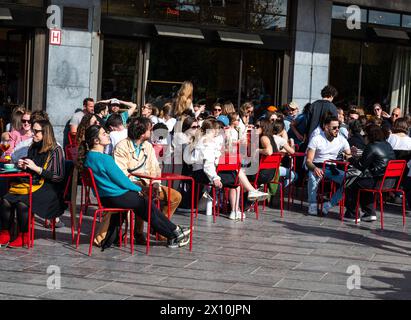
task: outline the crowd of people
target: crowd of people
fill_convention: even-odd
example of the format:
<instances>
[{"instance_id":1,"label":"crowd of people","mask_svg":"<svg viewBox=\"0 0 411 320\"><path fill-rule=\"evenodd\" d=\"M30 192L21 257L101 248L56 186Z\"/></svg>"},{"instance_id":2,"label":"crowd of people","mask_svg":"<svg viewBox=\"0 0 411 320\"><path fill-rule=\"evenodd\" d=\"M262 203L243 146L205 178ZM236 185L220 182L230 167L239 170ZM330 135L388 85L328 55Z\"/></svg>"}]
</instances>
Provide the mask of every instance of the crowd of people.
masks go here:
<instances>
[{"instance_id":1,"label":"crowd of people","mask_svg":"<svg viewBox=\"0 0 411 320\"><path fill-rule=\"evenodd\" d=\"M45 219L59 218L64 212L63 191L67 176L80 174L87 168L92 170L102 202L106 207L133 208L137 216L135 223L135 241L144 244L143 223L148 217L148 201L160 200L160 209L153 202L151 216L151 227L169 247L180 247L189 243L190 229L173 223L173 215L178 208L187 205L187 185L181 184L176 188L161 185L160 181L153 181L153 199L148 198L148 179L138 178L138 174L157 177L170 165L172 171L193 177L198 186L204 186L207 194L210 186L220 190L227 187L228 193L226 216L232 220L244 220L245 215L240 208L253 208L256 202L274 198L275 188L265 192L264 186L281 180L285 189L294 184L307 185L307 215L326 215L339 203L345 191L346 201L345 221L355 220L356 200L359 189L376 187L381 180L390 159L404 159L411 168L411 115L402 116L400 107L387 114L379 103L374 104L371 114L367 114L363 108L351 106L346 110L336 107L332 102L339 92L329 84L321 92L322 99L301 107L293 101L281 108L273 106L256 111L252 102L246 102L237 108L229 101L208 106L205 101L193 102L193 84L187 80L182 85L175 99L159 107L147 102L139 111L135 103L112 99L95 102L91 97L83 100L83 109L75 113L69 121L66 143L78 148L78 157L66 161L63 149L55 139L53 128L45 111L31 112L23 108L15 108L9 126L2 135L3 154L1 158L14 162L19 169L30 172L33 176L33 213ZM0 205L0 246L19 247L28 241L28 192L27 181L11 181L9 190L3 190ZM105 214L94 241L96 246L109 247L121 220L119 214ZM360 200L363 221L377 221L373 195L365 193ZM318 188L323 178L332 181L338 186L332 196L322 206L318 206ZM219 171L218 167L225 155L232 152L240 154L241 164L239 170ZM281 154L283 161L278 168L259 170L259 160L274 154ZM346 185L346 172L331 160L343 160L359 173ZM411 208L411 174L407 172L402 183ZM297 151L306 155L291 166L290 157ZM401 200L399 194L391 194L394 201Z\"/></svg>"}]
</instances>

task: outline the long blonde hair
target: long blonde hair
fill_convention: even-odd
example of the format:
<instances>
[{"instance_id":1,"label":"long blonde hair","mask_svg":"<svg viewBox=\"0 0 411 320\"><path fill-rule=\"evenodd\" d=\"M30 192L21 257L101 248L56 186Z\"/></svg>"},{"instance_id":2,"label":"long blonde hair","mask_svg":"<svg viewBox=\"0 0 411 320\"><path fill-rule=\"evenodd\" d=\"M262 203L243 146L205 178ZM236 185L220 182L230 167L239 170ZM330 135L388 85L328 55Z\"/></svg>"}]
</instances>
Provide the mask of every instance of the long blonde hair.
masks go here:
<instances>
[{"instance_id":1,"label":"long blonde hair","mask_svg":"<svg viewBox=\"0 0 411 320\"><path fill-rule=\"evenodd\" d=\"M179 90L177 94L177 97L175 102L175 106L174 113L175 117L179 117L189 108L193 98L193 84L189 81L184 81Z\"/></svg>"}]
</instances>

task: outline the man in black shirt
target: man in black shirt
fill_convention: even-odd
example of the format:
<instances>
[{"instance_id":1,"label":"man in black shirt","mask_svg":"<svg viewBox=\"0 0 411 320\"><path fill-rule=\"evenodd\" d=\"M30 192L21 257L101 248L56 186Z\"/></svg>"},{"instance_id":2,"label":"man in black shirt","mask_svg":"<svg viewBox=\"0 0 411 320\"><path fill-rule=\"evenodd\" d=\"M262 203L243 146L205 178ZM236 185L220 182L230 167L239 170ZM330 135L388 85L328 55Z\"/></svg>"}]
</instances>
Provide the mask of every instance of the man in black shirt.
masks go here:
<instances>
[{"instance_id":1,"label":"man in black shirt","mask_svg":"<svg viewBox=\"0 0 411 320\"><path fill-rule=\"evenodd\" d=\"M316 128L321 125L321 123L327 116L331 116L338 117L338 112L336 106L332 103L333 99L337 96L338 92L334 87L328 85L323 88L321 92L322 100L318 100L312 103L308 116L308 129L307 136L310 140L311 135Z\"/></svg>"}]
</instances>

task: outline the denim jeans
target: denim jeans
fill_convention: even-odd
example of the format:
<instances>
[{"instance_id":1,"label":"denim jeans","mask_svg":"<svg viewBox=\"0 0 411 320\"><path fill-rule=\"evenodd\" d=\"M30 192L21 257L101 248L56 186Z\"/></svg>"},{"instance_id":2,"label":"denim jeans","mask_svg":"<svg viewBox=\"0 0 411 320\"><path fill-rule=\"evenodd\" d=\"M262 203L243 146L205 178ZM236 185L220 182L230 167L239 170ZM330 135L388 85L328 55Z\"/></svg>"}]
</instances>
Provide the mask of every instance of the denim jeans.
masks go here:
<instances>
[{"instance_id":1,"label":"denim jeans","mask_svg":"<svg viewBox=\"0 0 411 320\"><path fill-rule=\"evenodd\" d=\"M340 186L333 195L330 201L332 206L335 206L341 200L342 196L342 190L343 186L342 184L344 177L344 172L335 168L335 172L339 173L335 175L332 174L332 170L326 167L324 177L335 182ZM317 191L321 181L321 178L314 175L313 171L308 171L308 200L309 204L317 204Z\"/></svg>"},{"instance_id":2,"label":"denim jeans","mask_svg":"<svg viewBox=\"0 0 411 320\"><path fill-rule=\"evenodd\" d=\"M280 166L279 176L282 177L286 177L284 180L284 188L285 188L296 180L298 176L296 172L292 171L291 172L291 180L290 177L290 169Z\"/></svg>"}]
</instances>

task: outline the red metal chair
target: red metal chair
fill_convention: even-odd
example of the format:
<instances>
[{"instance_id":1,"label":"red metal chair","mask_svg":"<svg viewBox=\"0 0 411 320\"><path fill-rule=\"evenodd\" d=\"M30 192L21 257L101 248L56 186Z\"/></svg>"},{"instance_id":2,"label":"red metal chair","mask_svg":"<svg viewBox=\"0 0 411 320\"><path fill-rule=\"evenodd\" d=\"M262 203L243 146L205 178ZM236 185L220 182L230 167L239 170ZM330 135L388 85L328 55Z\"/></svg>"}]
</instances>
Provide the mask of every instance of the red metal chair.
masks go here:
<instances>
[{"instance_id":1,"label":"red metal chair","mask_svg":"<svg viewBox=\"0 0 411 320\"><path fill-rule=\"evenodd\" d=\"M262 156L260 160L258 171L255 177L253 184L256 189L259 188L257 184L261 169L262 170L275 170L275 172L279 172L279 167L280 167L283 155L280 153L274 153L269 156ZM269 182L274 184L278 184L280 188L280 203L281 217L283 217L283 208L284 204L283 191L283 186L282 182ZM258 219L258 201L255 202L255 207L256 219ZM268 184L264 184L264 192L267 192ZM263 211L265 207L264 204ZM264 202L265 205L265 199Z\"/></svg>"},{"instance_id":2,"label":"red metal chair","mask_svg":"<svg viewBox=\"0 0 411 320\"><path fill-rule=\"evenodd\" d=\"M92 190L97 200L98 207L94 213L94 217L92 225L92 230L88 255L91 256L92 249L95 231L95 227L98 213L114 212L119 213L123 212L127 213L130 212L130 234L131 254L135 253L134 252L134 212L132 209L118 208L107 208L102 206L100 199L92 170L85 167L81 175L82 182L85 187L85 204L83 204L83 198L82 200L79 218L77 235L76 248L78 248L79 244L83 214L83 208L87 207L88 205L90 190ZM120 248L122 244L122 227L120 228ZM120 226L122 226L122 219L120 219ZM127 225L126 226L126 234L127 232ZM125 219L126 223L127 224L127 219ZM125 245L127 241L127 237L125 243Z\"/></svg>"},{"instance_id":3,"label":"red metal chair","mask_svg":"<svg viewBox=\"0 0 411 320\"><path fill-rule=\"evenodd\" d=\"M389 192L402 193L402 206L403 224L404 227L405 223L405 216L406 212L405 199L405 193L400 187L404 171L406 167L406 160L391 160L388 164L384 175L382 180L377 188L373 189L360 189L357 196L356 211L356 225L358 222L358 216L360 201L360 197L362 192L369 192L373 193L374 197L374 209L376 206L376 202L375 195L379 194L380 207L381 221L381 229L385 228L384 227L383 214L383 199L382 194ZM385 188L385 184L388 179L396 179L395 185L392 189L391 187Z\"/></svg>"},{"instance_id":4,"label":"red metal chair","mask_svg":"<svg viewBox=\"0 0 411 320\"><path fill-rule=\"evenodd\" d=\"M221 172L228 171L233 171L237 172L236 179L235 177L235 182L232 187L235 188L240 187L240 198L242 215L241 220L243 221L244 210L243 201L242 196L243 198L243 188L239 181L238 174L241 168L241 162L240 157L238 151L232 154L228 153L224 153L220 158L219 163L216 169L217 174ZM217 198L216 188L211 184L206 185L212 188L213 208L213 218L214 224L216 221L216 216L219 215L219 197ZM197 203L196 208L196 217L198 217L198 206L200 189L203 184L197 183L197 194L196 199ZM216 207L216 198L218 202ZM228 187L223 189L229 189Z\"/></svg>"}]
</instances>

